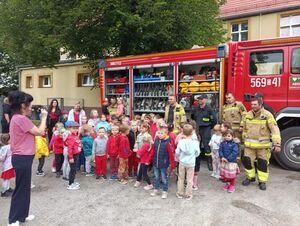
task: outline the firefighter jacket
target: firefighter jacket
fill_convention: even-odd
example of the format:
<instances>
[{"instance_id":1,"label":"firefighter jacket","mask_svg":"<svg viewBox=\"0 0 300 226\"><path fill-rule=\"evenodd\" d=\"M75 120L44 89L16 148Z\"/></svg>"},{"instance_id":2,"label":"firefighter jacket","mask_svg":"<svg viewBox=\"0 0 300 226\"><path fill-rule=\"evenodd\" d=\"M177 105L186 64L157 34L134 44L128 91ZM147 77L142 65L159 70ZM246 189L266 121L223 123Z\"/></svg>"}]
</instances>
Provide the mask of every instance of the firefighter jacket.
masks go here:
<instances>
[{"instance_id":1,"label":"firefighter jacket","mask_svg":"<svg viewBox=\"0 0 300 226\"><path fill-rule=\"evenodd\" d=\"M187 121L186 114L184 108L180 104L176 103L174 110L173 123L174 128L173 132L176 133L178 133L180 128L180 124L181 122L185 122ZM164 118L167 123L168 121L168 117L169 113L170 105L167 105L165 109L165 116Z\"/></svg>"},{"instance_id":2,"label":"firefighter jacket","mask_svg":"<svg viewBox=\"0 0 300 226\"><path fill-rule=\"evenodd\" d=\"M244 118L243 123L243 133L244 145L249 148L256 149L260 149L271 148L272 144L275 146L281 146L281 138L279 129L275 120L272 114L268 111L263 108L257 112L249 111Z\"/></svg>"},{"instance_id":3,"label":"firefighter jacket","mask_svg":"<svg viewBox=\"0 0 300 226\"><path fill-rule=\"evenodd\" d=\"M226 122L230 123L232 129L234 130L238 130L243 119L247 113L245 106L240 102L236 101L234 103L230 104L226 104L223 106L222 113L222 122Z\"/></svg>"},{"instance_id":4,"label":"firefighter jacket","mask_svg":"<svg viewBox=\"0 0 300 226\"><path fill-rule=\"evenodd\" d=\"M192 119L196 121L198 126L201 127L206 127L208 126L213 127L217 122L216 114L215 113L211 107L209 105L205 104L205 105L202 109L199 105L194 108L192 112Z\"/></svg>"}]
</instances>

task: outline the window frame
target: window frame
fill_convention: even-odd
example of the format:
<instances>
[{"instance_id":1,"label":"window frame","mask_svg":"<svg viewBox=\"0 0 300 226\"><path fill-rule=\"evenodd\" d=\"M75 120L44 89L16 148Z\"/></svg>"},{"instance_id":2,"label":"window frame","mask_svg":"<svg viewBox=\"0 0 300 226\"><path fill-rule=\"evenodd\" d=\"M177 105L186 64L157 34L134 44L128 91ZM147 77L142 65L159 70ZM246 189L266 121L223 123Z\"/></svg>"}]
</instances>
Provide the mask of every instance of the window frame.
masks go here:
<instances>
[{"instance_id":1,"label":"window frame","mask_svg":"<svg viewBox=\"0 0 300 226\"><path fill-rule=\"evenodd\" d=\"M233 42L232 35L234 34L238 34L238 40L234 40L237 41L245 41L249 40L249 25L248 21L239 21L235 22L231 22L230 27L230 37ZM243 33L247 33L247 39L245 40L241 40L242 34ZM238 25L238 31L232 31L233 24L234 25ZM247 30L242 30L242 24L247 24Z\"/></svg>"},{"instance_id":2,"label":"window frame","mask_svg":"<svg viewBox=\"0 0 300 226\"><path fill-rule=\"evenodd\" d=\"M282 49L273 49L271 50L260 50L252 51L249 53L249 57L248 64L249 64L248 71L249 76L254 77L259 77L257 76L263 77L263 76L267 77L274 76L279 76L283 75L284 71L284 50ZM271 53L274 52L280 52L282 55L282 66L281 73L275 74L256 74L256 75L251 73L251 58L252 54L257 53Z\"/></svg>"},{"instance_id":3,"label":"window frame","mask_svg":"<svg viewBox=\"0 0 300 226\"><path fill-rule=\"evenodd\" d=\"M25 78L25 87L28 88L26 89L33 88L33 76L31 75L26 75ZM27 80L30 79L30 81Z\"/></svg>"},{"instance_id":4,"label":"window frame","mask_svg":"<svg viewBox=\"0 0 300 226\"><path fill-rule=\"evenodd\" d=\"M293 72L293 64L292 66L293 62L293 60L294 56L293 58L294 54L295 50L296 50L300 51L300 47L296 47L292 49L291 54L291 58L289 67L290 69L290 73L294 75L300 75L300 66L299 69L299 73L297 73Z\"/></svg>"},{"instance_id":5,"label":"window frame","mask_svg":"<svg viewBox=\"0 0 300 226\"><path fill-rule=\"evenodd\" d=\"M39 78L39 88L51 88L52 86L52 76L50 75L40 75ZM45 79L48 78L48 84L45 84Z\"/></svg>"},{"instance_id":6,"label":"window frame","mask_svg":"<svg viewBox=\"0 0 300 226\"><path fill-rule=\"evenodd\" d=\"M78 73L78 83L79 87L93 87L94 85L94 79L90 73ZM88 77L89 83L84 83L84 77Z\"/></svg>"},{"instance_id":7,"label":"window frame","mask_svg":"<svg viewBox=\"0 0 300 226\"><path fill-rule=\"evenodd\" d=\"M298 35L294 35L293 33L293 29L291 28L296 27L300 27L300 20L297 24L293 24L292 21L291 17L299 16L300 18L300 11L299 13L288 15L282 15L280 16L279 25L280 23L279 28L279 36L282 37L288 37L299 36L299 33ZM282 31L280 31L284 28L288 28L289 30L289 34L288 36L284 36L282 35ZM288 25L282 25L282 24L281 20L284 18L289 18L289 20Z\"/></svg>"}]
</instances>

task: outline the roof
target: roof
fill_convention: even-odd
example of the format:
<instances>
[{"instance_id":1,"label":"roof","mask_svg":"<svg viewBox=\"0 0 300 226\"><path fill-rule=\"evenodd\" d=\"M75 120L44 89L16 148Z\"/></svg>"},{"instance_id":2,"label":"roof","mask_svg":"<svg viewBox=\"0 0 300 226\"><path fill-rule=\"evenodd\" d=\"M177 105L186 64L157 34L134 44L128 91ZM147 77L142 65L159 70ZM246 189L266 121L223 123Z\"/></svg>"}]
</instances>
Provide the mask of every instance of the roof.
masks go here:
<instances>
[{"instance_id":1,"label":"roof","mask_svg":"<svg viewBox=\"0 0 300 226\"><path fill-rule=\"evenodd\" d=\"M227 0L225 4L224 5L220 7L220 18L223 20L235 19L245 17L257 15L261 14L265 14L290 10L296 9L300 9L300 1L298 0L241 0Z\"/></svg>"}]
</instances>

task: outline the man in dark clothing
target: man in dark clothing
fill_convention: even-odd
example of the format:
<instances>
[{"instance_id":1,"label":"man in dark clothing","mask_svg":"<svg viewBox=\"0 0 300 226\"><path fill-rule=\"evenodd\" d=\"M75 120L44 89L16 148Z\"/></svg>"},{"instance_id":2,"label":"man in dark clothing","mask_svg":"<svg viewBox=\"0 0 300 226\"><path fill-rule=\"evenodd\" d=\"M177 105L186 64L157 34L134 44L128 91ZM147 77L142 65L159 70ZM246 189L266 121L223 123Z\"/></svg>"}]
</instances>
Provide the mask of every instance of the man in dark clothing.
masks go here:
<instances>
[{"instance_id":1,"label":"man in dark clothing","mask_svg":"<svg viewBox=\"0 0 300 226\"><path fill-rule=\"evenodd\" d=\"M216 115L212 108L206 103L208 98L206 94L201 94L198 98L198 106L193 109L192 114L192 119L196 121L198 126L199 126L199 133L203 147L205 155L207 158L207 162L208 168L211 172L213 170L212 163L212 156L211 151L209 145L208 145L211 138L211 130L213 126L217 123L217 120Z\"/></svg>"}]
</instances>

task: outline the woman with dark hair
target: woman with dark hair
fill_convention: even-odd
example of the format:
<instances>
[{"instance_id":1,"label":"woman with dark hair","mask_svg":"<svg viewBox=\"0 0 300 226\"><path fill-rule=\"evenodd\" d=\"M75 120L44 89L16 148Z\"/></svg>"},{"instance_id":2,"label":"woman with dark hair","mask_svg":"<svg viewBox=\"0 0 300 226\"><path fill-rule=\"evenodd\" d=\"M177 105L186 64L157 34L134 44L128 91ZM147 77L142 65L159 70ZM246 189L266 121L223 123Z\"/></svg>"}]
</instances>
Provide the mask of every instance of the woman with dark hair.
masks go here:
<instances>
[{"instance_id":1,"label":"woman with dark hair","mask_svg":"<svg viewBox=\"0 0 300 226\"><path fill-rule=\"evenodd\" d=\"M11 112L9 103L8 102L8 98L6 97L4 98L3 109L3 113L1 121L2 131L2 133L9 133L9 125L11 116Z\"/></svg>"},{"instance_id":2,"label":"woman with dark hair","mask_svg":"<svg viewBox=\"0 0 300 226\"><path fill-rule=\"evenodd\" d=\"M48 111L47 123L48 135L48 139L50 142L52 137L53 131L53 129L55 125L59 120L60 122L61 116L62 114L60 109L58 103L57 99L52 99L49 106Z\"/></svg>"},{"instance_id":3,"label":"woman with dark hair","mask_svg":"<svg viewBox=\"0 0 300 226\"><path fill-rule=\"evenodd\" d=\"M13 115L10 124L10 139L12 155L12 164L15 170L16 178L15 189L12 195L9 217L9 225L17 225L21 222L29 221L34 219L34 215L29 215L31 184L32 164L35 152L35 136L42 136L45 132L47 115L47 111L43 109L41 111L41 123L39 127L36 127L27 116L31 114L33 97L30 95L20 91L14 91L9 93L9 102L11 105L11 110Z\"/></svg>"}]
</instances>

